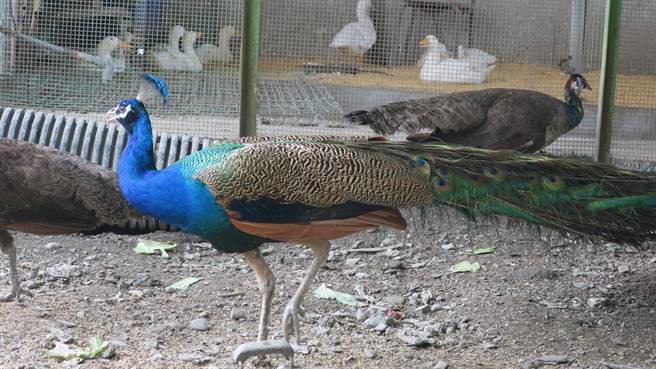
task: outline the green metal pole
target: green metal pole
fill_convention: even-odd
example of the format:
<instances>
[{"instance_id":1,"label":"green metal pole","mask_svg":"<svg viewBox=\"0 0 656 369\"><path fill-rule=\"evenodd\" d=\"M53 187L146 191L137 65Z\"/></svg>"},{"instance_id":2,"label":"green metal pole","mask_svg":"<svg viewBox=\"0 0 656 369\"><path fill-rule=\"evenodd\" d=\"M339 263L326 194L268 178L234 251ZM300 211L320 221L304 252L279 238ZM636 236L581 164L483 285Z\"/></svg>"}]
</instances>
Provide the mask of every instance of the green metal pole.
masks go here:
<instances>
[{"instance_id":1,"label":"green metal pole","mask_svg":"<svg viewBox=\"0 0 656 369\"><path fill-rule=\"evenodd\" d=\"M243 0L243 20L242 33L241 56L241 88L240 111L240 128L239 133L240 137L256 135L257 93L257 86L259 66L259 48L260 28L261 0Z\"/></svg>"},{"instance_id":2,"label":"green metal pole","mask_svg":"<svg viewBox=\"0 0 656 369\"><path fill-rule=\"evenodd\" d=\"M601 66L598 107L596 138L595 161L603 163L609 163L612 133L612 124L615 107L616 82L620 42L620 33L622 4L622 0L606 0L605 15L603 52Z\"/></svg>"}]
</instances>

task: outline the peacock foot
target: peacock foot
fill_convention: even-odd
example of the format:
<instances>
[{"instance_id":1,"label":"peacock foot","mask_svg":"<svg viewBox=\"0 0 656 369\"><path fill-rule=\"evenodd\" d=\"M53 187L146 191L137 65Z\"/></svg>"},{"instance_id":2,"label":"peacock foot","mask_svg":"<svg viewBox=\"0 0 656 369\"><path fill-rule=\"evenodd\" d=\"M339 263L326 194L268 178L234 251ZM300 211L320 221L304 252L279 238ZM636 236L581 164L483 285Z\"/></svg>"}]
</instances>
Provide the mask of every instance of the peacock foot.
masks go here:
<instances>
[{"instance_id":1,"label":"peacock foot","mask_svg":"<svg viewBox=\"0 0 656 369\"><path fill-rule=\"evenodd\" d=\"M0 302L7 302L11 300L15 300L15 301L19 302L22 300L22 296L25 295L30 296L28 297L33 297L33 295L30 291L22 289L21 287L16 287L18 288L12 288L11 292L4 294L0 295Z\"/></svg>"},{"instance_id":2,"label":"peacock foot","mask_svg":"<svg viewBox=\"0 0 656 369\"><path fill-rule=\"evenodd\" d=\"M289 368L294 369L294 351L291 345L287 341L275 340L269 340L267 341L258 341L246 343L239 346L233 353L233 360L238 364L240 368L243 368L244 362L250 358L255 356L274 355L283 355L289 362Z\"/></svg>"},{"instance_id":3,"label":"peacock foot","mask_svg":"<svg viewBox=\"0 0 656 369\"><path fill-rule=\"evenodd\" d=\"M296 337L296 341L297 345L301 345L301 340L299 324L299 317L304 316L304 312L299 305L294 304L291 301L286 307L283 316L282 320L282 324L283 336L285 341L290 341L290 335L292 334Z\"/></svg>"}]
</instances>

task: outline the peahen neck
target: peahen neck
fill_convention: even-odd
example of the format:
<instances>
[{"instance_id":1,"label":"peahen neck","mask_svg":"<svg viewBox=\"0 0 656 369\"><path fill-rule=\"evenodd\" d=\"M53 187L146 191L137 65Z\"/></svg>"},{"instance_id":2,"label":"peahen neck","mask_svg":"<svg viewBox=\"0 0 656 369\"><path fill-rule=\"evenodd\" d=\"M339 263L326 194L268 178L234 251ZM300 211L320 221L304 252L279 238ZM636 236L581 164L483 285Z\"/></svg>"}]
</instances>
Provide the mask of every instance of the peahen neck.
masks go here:
<instances>
[{"instance_id":1,"label":"peahen neck","mask_svg":"<svg viewBox=\"0 0 656 369\"><path fill-rule=\"evenodd\" d=\"M582 102L580 98L570 86L565 86L565 102L568 119L571 128L573 128L579 125L581 122L584 114Z\"/></svg>"}]
</instances>

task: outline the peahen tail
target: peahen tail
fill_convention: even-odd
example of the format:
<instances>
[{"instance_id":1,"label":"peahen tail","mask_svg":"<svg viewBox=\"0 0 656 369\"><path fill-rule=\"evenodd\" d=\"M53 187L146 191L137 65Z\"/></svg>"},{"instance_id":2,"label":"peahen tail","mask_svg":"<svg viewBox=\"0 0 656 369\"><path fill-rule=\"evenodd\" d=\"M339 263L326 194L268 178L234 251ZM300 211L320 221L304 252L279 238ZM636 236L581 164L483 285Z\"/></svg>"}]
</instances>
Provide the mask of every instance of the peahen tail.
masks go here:
<instances>
[{"instance_id":1,"label":"peahen tail","mask_svg":"<svg viewBox=\"0 0 656 369\"><path fill-rule=\"evenodd\" d=\"M474 218L481 215L498 214L522 219L528 222L597 239L619 242L635 243L656 239L656 176L600 164L570 159L524 155L511 151L495 151L472 148L434 144L419 145L415 144L380 143L376 146L366 143L354 143L377 151L381 149L388 154L408 158L429 183L436 205L456 207Z\"/></svg>"}]
</instances>

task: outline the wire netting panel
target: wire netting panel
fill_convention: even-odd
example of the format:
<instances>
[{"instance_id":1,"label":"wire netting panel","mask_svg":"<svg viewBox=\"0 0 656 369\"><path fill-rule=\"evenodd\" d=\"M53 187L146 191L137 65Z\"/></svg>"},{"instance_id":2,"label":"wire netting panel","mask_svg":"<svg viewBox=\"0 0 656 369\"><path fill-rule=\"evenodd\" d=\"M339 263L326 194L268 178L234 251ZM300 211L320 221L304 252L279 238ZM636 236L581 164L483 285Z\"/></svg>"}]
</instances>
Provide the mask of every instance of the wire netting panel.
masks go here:
<instances>
[{"instance_id":1,"label":"wire netting panel","mask_svg":"<svg viewBox=\"0 0 656 369\"><path fill-rule=\"evenodd\" d=\"M270 131L272 125L280 124L280 132L371 134L370 130L343 122L340 116L351 111L370 108L384 103L462 91L501 87L536 90L563 100L563 89L568 76L560 70L558 63L574 51L575 68L586 75L594 90L583 94L586 115L582 124L551 146L552 152L583 155L592 155L594 147L595 113L604 15L603 0L579 1L584 6L577 11L572 1L529 2L518 0L451 0L444 1L340 0L321 2L276 0L263 2L261 71L263 79L275 78L302 81L309 86L322 86L337 104L328 103L332 99L308 100L307 111L302 114L273 113L261 107L260 114ZM494 60L485 67L474 71L465 69L463 56L479 49ZM434 35L439 43L439 66L426 66L429 47L419 44L429 35ZM358 9L360 3L370 3L363 12ZM571 30L573 24L580 25L573 36ZM372 31L376 41L371 44Z\"/></svg>"},{"instance_id":2,"label":"wire netting panel","mask_svg":"<svg viewBox=\"0 0 656 369\"><path fill-rule=\"evenodd\" d=\"M634 168L654 170L656 159L656 66L653 62L653 57L656 53L656 1L624 0L622 10L621 45L620 49L616 96L616 109L612 129L612 136L611 157L614 163Z\"/></svg>"},{"instance_id":3,"label":"wire netting panel","mask_svg":"<svg viewBox=\"0 0 656 369\"><path fill-rule=\"evenodd\" d=\"M235 135L239 106L239 69L241 16L242 2L235 0L226 1L184 2L157 0L87 0L34 2L25 0L0 0L0 25L5 27L0 35L0 106L26 106L98 118L120 100L136 94L139 76L144 70L155 71L167 81L171 90L171 102L165 110L153 110L155 128L178 132L198 132L215 135L219 133Z\"/></svg>"}]
</instances>

